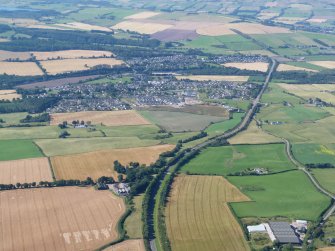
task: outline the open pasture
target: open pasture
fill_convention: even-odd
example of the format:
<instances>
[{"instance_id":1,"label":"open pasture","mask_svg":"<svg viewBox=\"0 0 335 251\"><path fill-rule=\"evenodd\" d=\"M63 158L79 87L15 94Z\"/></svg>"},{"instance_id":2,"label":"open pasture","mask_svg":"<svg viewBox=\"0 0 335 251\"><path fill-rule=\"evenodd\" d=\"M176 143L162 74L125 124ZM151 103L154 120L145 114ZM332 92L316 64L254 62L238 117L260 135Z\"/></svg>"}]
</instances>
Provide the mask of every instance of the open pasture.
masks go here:
<instances>
[{"instance_id":1,"label":"open pasture","mask_svg":"<svg viewBox=\"0 0 335 251\"><path fill-rule=\"evenodd\" d=\"M0 140L0 161L13 160L29 158L32 158L43 157L43 155L37 146L30 140Z\"/></svg>"},{"instance_id":2,"label":"open pasture","mask_svg":"<svg viewBox=\"0 0 335 251\"><path fill-rule=\"evenodd\" d=\"M60 59L66 59L87 58L92 58L109 57L113 56L113 53L108 51L104 51L86 50L65 50L63 51L40 52L32 52L33 56L35 56L37 60L41 60Z\"/></svg>"},{"instance_id":3,"label":"open pasture","mask_svg":"<svg viewBox=\"0 0 335 251\"><path fill-rule=\"evenodd\" d=\"M91 123L95 125L102 124L106 126L112 126L135 125L147 125L151 123L146 120L140 114L133 110L126 110L124 111L86 111L82 112L64 113L57 113L51 114L51 125L57 125L61 122L66 121L70 123L75 120L83 121L88 122L86 121L91 121Z\"/></svg>"},{"instance_id":4,"label":"open pasture","mask_svg":"<svg viewBox=\"0 0 335 251\"><path fill-rule=\"evenodd\" d=\"M203 81L221 81L238 82L247 82L249 78L249 76L234 76L210 75L186 75L184 76L177 76L175 77L179 80L184 80Z\"/></svg>"},{"instance_id":5,"label":"open pasture","mask_svg":"<svg viewBox=\"0 0 335 251\"><path fill-rule=\"evenodd\" d=\"M3 139L30 139L49 138L58 138L59 134L61 130L58 127L54 126L40 126L36 127L33 126L29 127L14 127L0 128L0 138Z\"/></svg>"},{"instance_id":6,"label":"open pasture","mask_svg":"<svg viewBox=\"0 0 335 251\"><path fill-rule=\"evenodd\" d=\"M107 248L102 251L145 251L145 248L144 243L142 239L128 239L130 240L126 240L114 245Z\"/></svg>"},{"instance_id":7,"label":"open pasture","mask_svg":"<svg viewBox=\"0 0 335 251\"><path fill-rule=\"evenodd\" d=\"M137 162L148 165L156 161L161 153L172 150L175 147L172 145L159 145L155 146L121 149L104 150L80 154L63 156L56 156L51 158L51 161L54 172L57 179L74 179L85 180L87 176L96 179L102 176L111 176L117 179L118 174L114 170L114 161L117 160L124 165L129 165L130 162Z\"/></svg>"},{"instance_id":8,"label":"open pasture","mask_svg":"<svg viewBox=\"0 0 335 251\"><path fill-rule=\"evenodd\" d=\"M129 16L127 16L123 19L145 19L150 18L161 14L159 12L145 11L144 12L140 12Z\"/></svg>"},{"instance_id":9,"label":"open pasture","mask_svg":"<svg viewBox=\"0 0 335 251\"><path fill-rule=\"evenodd\" d=\"M317 70L315 70L303 67L287 64L279 64L278 68L277 66L277 71L281 72L286 71L304 71L313 72L317 72Z\"/></svg>"},{"instance_id":10,"label":"open pasture","mask_svg":"<svg viewBox=\"0 0 335 251\"><path fill-rule=\"evenodd\" d=\"M205 128L212 123L219 122L225 119L224 117L213 116L205 115L201 115L183 112L158 111L139 111L143 116L154 124L156 124L161 127L169 131L173 132L194 131L199 131Z\"/></svg>"},{"instance_id":11,"label":"open pasture","mask_svg":"<svg viewBox=\"0 0 335 251\"><path fill-rule=\"evenodd\" d=\"M36 189L14 190L0 193L0 202L2 210L0 230L0 242L4 250L94 250L117 239L118 235L116 226L118 221L125 211L125 206L122 199L114 195L108 191L96 191L92 188L64 187L62 188Z\"/></svg>"},{"instance_id":12,"label":"open pasture","mask_svg":"<svg viewBox=\"0 0 335 251\"><path fill-rule=\"evenodd\" d=\"M331 69L335 69L335 61L309 61L308 63L312 64L326 68Z\"/></svg>"},{"instance_id":13,"label":"open pasture","mask_svg":"<svg viewBox=\"0 0 335 251\"><path fill-rule=\"evenodd\" d=\"M20 99L22 97L21 94L17 94L16 91L17 90L0 90L0 100L7 100L12 101L14 99Z\"/></svg>"},{"instance_id":14,"label":"open pasture","mask_svg":"<svg viewBox=\"0 0 335 251\"><path fill-rule=\"evenodd\" d=\"M245 240L240 226L231 212L227 203L234 202L248 201L249 199L235 187L222 177L214 176L177 176L173 182L172 189L166 209L166 222L168 235L171 242L172 250L178 251L191 250L199 251L208 250L235 251L249 250L248 244Z\"/></svg>"},{"instance_id":15,"label":"open pasture","mask_svg":"<svg viewBox=\"0 0 335 251\"><path fill-rule=\"evenodd\" d=\"M275 143L282 142L282 140L267 133L263 131L261 127L258 127L255 121L253 121L246 130L239 133L233 137L228 140L230 144L258 144Z\"/></svg>"},{"instance_id":16,"label":"open pasture","mask_svg":"<svg viewBox=\"0 0 335 251\"><path fill-rule=\"evenodd\" d=\"M261 100L263 103L267 103L271 105L274 104L282 104L284 100L285 101L288 102L293 105L296 105L303 101L303 99L299 97L289 94L285 92L284 93L285 89L281 88L278 84L274 83L269 83L269 85L262 96Z\"/></svg>"},{"instance_id":17,"label":"open pasture","mask_svg":"<svg viewBox=\"0 0 335 251\"><path fill-rule=\"evenodd\" d=\"M268 69L269 64L264 62L254 62L252 63L228 63L222 64L226 67L232 67L237 68L242 70L246 70L257 71L266 72Z\"/></svg>"},{"instance_id":18,"label":"open pasture","mask_svg":"<svg viewBox=\"0 0 335 251\"><path fill-rule=\"evenodd\" d=\"M233 183L238 188L252 200L251 202L232 203L231 205L238 217L270 217L281 216L293 219L303 219L315 221L319 216L330 204L330 199L325 195L321 193L316 189L307 176L301 171L296 170L277 174L260 176L229 177L229 181Z\"/></svg>"},{"instance_id":19,"label":"open pasture","mask_svg":"<svg viewBox=\"0 0 335 251\"><path fill-rule=\"evenodd\" d=\"M47 156L51 156L66 155L96 151L110 149L121 149L137 147L143 147L157 145L161 142L159 140L145 139L140 139L137 137L93 137L91 138L82 138L52 139L40 139L34 140L37 144L43 151Z\"/></svg>"},{"instance_id":20,"label":"open pasture","mask_svg":"<svg viewBox=\"0 0 335 251\"><path fill-rule=\"evenodd\" d=\"M26 76L36 76L43 75L43 71L39 68L35 62L0 62L0 75L5 74L9 75Z\"/></svg>"},{"instance_id":21,"label":"open pasture","mask_svg":"<svg viewBox=\"0 0 335 251\"><path fill-rule=\"evenodd\" d=\"M242 118L244 115L244 113L233 113L233 117L231 119L216 123L213 124L207 127L205 131L211 136L213 136L224 133L226 131L233 128L239 123L240 123Z\"/></svg>"},{"instance_id":22,"label":"open pasture","mask_svg":"<svg viewBox=\"0 0 335 251\"><path fill-rule=\"evenodd\" d=\"M111 67L118 65L122 65L124 61L113 58L91 58L87 59L80 58L76 59L62 59L58 60L42 61L40 62L42 67L46 70L48 74L53 75L64 73L79 71L89 70L90 69L100 65L105 65Z\"/></svg>"},{"instance_id":23,"label":"open pasture","mask_svg":"<svg viewBox=\"0 0 335 251\"><path fill-rule=\"evenodd\" d=\"M88 23L76 22L69 22L71 23L58 24L54 26L58 27L72 29L85 30L90 31L94 30L108 32L112 32L112 30L106 27L96 25L86 24Z\"/></svg>"},{"instance_id":24,"label":"open pasture","mask_svg":"<svg viewBox=\"0 0 335 251\"><path fill-rule=\"evenodd\" d=\"M335 169L333 168L327 168L321 169L315 168L311 171L313 175L317 180L322 187L333 194L335 194L335 185L334 181L335 177Z\"/></svg>"},{"instance_id":25,"label":"open pasture","mask_svg":"<svg viewBox=\"0 0 335 251\"><path fill-rule=\"evenodd\" d=\"M130 21L124 21L117 24L112 27L113 29L117 29L127 31L127 30L131 31L150 35L173 27L173 25L167 24L162 24L154 22L150 22Z\"/></svg>"},{"instance_id":26,"label":"open pasture","mask_svg":"<svg viewBox=\"0 0 335 251\"><path fill-rule=\"evenodd\" d=\"M104 126L100 126L96 128L98 129L104 133L107 137L133 137L146 138L154 137L158 132L161 129L155 125L133 125L129 126L109 126L111 127Z\"/></svg>"},{"instance_id":27,"label":"open pasture","mask_svg":"<svg viewBox=\"0 0 335 251\"><path fill-rule=\"evenodd\" d=\"M199 36L194 30L190 30L174 29L165 29L167 30L160 31L155 33L151 35L152 38L160 40L165 42L183 40L191 40Z\"/></svg>"},{"instance_id":28,"label":"open pasture","mask_svg":"<svg viewBox=\"0 0 335 251\"><path fill-rule=\"evenodd\" d=\"M263 145L236 145L217 147L210 147L202 151L201 153L182 168L182 172L188 172L194 174L227 175L243 171L249 168L251 169L260 168L266 169L270 172L278 172L292 169L296 167L289 161L286 155L284 144L265 144Z\"/></svg>"},{"instance_id":29,"label":"open pasture","mask_svg":"<svg viewBox=\"0 0 335 251\"><path fill-rule=\"evenodd\" d=\"M0 61L13 60L18 60L23 61L27 60L31 58L31 53L29 52L16 52L0 50Z\"/></svg>"},{"instance_id":30,"label":"open pasture","mask_svg":"<svg viewBox=\"0 0 335 251\"><path fill-rule=\"evenodd\" d=\"M15 184L19 182L20 184L26 183L30 183L34 182L38 183L40 181L53 181L48 159L46 158L32 158L28 159L5 161L0 161L0 184Z\"/></svg>"},{"instance_id":31,"label":"open pasture","mask_svg":"<svg viewBox=\"0 0 335 251\"><path fill-rule=\"evenodd\" d=\"M293 144L292 147L292 151L295 158L300 162L304 164L308 164L329 163L335 165L335 143L333 144L327 144L323 145L317 144Z\"/></svg>"},{"instance_id":32,"label":"open pasture","mask_svg":"<svg viewBox=\"0 0 335 251\"><path fill-rule=\"evenodd\" d=\"M318 98L326 102L333 103L335 103L335 95L331 92L335 92L335 84L279 84L279 86L287 91L305 99L314 98Z\"/></svg>"}]
</instances>

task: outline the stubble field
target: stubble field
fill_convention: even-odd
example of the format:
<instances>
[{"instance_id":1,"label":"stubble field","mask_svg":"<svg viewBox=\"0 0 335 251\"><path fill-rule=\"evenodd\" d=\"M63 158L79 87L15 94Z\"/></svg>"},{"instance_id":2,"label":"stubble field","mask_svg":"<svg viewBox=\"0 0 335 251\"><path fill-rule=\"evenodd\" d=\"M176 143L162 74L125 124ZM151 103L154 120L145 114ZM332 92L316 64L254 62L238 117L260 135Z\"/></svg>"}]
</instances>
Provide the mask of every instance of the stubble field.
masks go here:
<instances>
[{"instance_id":1,"label":"stubble field","mask_svg":"<svg viewBox=\"0 0 335 251\"><path fill-rule=\"evenodd\" d=\"M88 58L110 57L114 54L112 52L106 51L85 50L63 50L65 51L61 51L41 52L32 52L32 53L36 58L38 60L63 59L86 58Z\"/></svg>"},{"instance_id":2,"label":"stubble field","mask_svg":"<svg viewBox=\"0 0 335 251\"><path fill-rule=\"evenodd\" d=\"M112 246L105 249L103 250L106 251L145 251L145 247L142 239L131 239L130 240L126 240L122 242Z\"/></svg>"},{"instance_id":3,"label":"stubble field","mask_svg":"<svg viewBox=\"0 0 335 251\"><path fill-rule=\"evenodd\" d=\"M118 235L116 228L116 224L125 211L125 206L122 199L117 197L108 191L96 191L91 188L65 187L67 188L60 188L15 190L3 192L0 192L0 203L2 209L0 231L0 250L38 250L93 250L116 239Z\"/></svg>"},{"instance_id":4,"label":"stubble field","mask_svg":"<svg viewBox=\"0 0 335 251\"><path fill-rule=\"evenodd\" d=\"M21 94L17 94L16 91L17 90L0 90L0 100L7 100L12 101L14 99L20 99L22 97Z\"/></svg>"},{"instance_id":5,"label":"stubble field","mask_svg":"<svg viewBox=\"0 0 335 251\"><path fill-rule=\"evenodd\" d=\"M223 81L242 82L247 82L249 78L249 76L231 76L213 75L190 75L186 76L177 76L175 77L179 80L184 80L186 79L198 81Z\"/></svg>"},{"instance_id":6,"label":"stubble field","mask_svg":"<svg viewBox=\"0 0 335 251\"><path fill-rule=\"evenodd\" d=\"M228 63L222 64L227 67L232 67L244 70L248 70L257 71L266 72L268 69L268 65L270 64L263 62L255 62L251 63Z\"/></svg>"},{"instance_id":7,"label":"stubble field","mask_svg":"<svg viewBox=\"0 0 335 251\"><path fill-rule=\"evenodd\" d=\"M34 76L43 75L43 71L39 68L35 62L0 62L0 74L14 75L21 76Z\"/></svg>"}]
</instances>

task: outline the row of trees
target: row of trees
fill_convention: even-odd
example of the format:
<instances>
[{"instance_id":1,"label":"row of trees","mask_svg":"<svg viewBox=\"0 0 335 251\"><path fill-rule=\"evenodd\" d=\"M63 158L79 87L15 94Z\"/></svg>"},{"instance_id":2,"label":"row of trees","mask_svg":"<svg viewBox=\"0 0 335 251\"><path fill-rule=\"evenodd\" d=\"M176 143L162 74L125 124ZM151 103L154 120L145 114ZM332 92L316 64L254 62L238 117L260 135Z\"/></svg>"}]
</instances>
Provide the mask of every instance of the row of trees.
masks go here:
<instances>
[{"instance_id":1,"label":"row of trees","mask_svg":"<svg viewBox=\"0 0 335 251\"><path fill-rule=\"evenodd\" d=\"M29 114L23 119L20 120L21 123L25 123L42 122L49 122L50 120L50 115L47 113L43 113L35 116L33 116Z\"/></svg>"},{"instance_id":2,"label":"row of trees","mask_svg":"<svg viewBox=\"0 0 335 251\"><path fill-rule=\"evenodd\" d=\"M45 97L43 98L27 98L20 100L15 100L11 102L0 102L0 113L10 113L21 112L36 113L40 113L53 106L59 101L59 98L55 97Z\"/></svg>"}]
</instances>

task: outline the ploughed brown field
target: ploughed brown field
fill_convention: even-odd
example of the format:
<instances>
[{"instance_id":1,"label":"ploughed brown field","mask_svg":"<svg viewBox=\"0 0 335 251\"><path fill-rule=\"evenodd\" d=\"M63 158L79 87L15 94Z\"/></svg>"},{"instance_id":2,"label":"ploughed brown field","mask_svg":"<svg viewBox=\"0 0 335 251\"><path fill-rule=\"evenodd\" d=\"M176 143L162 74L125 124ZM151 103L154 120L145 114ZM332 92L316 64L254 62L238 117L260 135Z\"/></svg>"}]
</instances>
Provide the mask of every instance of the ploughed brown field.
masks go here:
<instances>
[{"instance_id":1,"label":"ploughed brown field","mask_svg":"<svg viewBox=\"0 0 335 251\"><path fill-rule=\"evenodd\" d=\"M75 179L84 180L88 177L96 179L102 176L111 176L116 179L118 174L114 170L114 161L118 160L121 164L126 165L132 162L138 162L142 164L150 164L156 161L161 153L174 149L174 145L156 145L156 146L121 149L117 149L98 151L81 154L61 156L51 157L51 162L57 179Z\"/></svg>"},{"instance_id":2,"label":"ploughed brown field","mask_svg":"<svg viewBox=\"0 0 335 251\"><path fill-rule=\"evenodd\" d=\"M25 183L30 183L34 182L38 183L40 181L53 181L51 170L48 159L46 158L34 158L30 159L26 159L6 161L0 161L0 184L8 184Z\"/></svg>"},{"instance_id":3,"label":"ploughed brown field","mask_svg":"<svg viewBox=\"0 0 335 251\"><path fill-rule=\"evenodd\" d=\"M69 113L56 113L51 115L51 125L57 125L65 121L70 123L74 120L85 121L85 122L89 121L93 124L102 124L108 126L136 125L143 125L150 124L149 122L134 110L127 110L125 111L89 111Z\"/></svg>"},{"instance_id":4,"label":"ploughed brown field","mask_svg":"<svg viewBox=\"0 0 335 251\"><path fill-rule=\"evenodd\" d=\"M105 249L103 250L106 251L145 251L145 248L144 243L142 239L129 239L131 240L126 240L122 242L112 246Z\"/></svg>"},{"instance_id":5,"label":"ploughed brown field","mask_svg":"<svg viewBox=\"0 0 335 251\"><path fill-rule=\"evenodd\" d=\"M0 251L22 250L47 251L71 250L75 251L80 250L94 250L118 238L116 227L118 221L125 211L125 206L122 199L115 196L109 191L97 191L92 188L66 187L60 188L46 188L15 190L0 192L0 202L2 213L0 217Z\"/></svg>"}]
</instances>

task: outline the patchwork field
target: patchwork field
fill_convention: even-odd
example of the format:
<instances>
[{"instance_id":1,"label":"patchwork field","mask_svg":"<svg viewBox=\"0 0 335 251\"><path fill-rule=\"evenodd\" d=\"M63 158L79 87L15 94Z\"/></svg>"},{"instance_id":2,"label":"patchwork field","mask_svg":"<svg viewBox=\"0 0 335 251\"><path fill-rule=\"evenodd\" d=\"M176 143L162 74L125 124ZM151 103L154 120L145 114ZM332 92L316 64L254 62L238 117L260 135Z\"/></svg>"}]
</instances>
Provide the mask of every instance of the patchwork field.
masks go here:
<instances>
[{"instance_id":1,"label":"patchwork field","mask_svg":"<svg viewBox=\"0 0 335 251\"><path fill-rule=\"evenodd\" d=\"M146 120L140 114L133 110L127 110L125 111L90 111L70 113L57 113L51 114L51 125L57 125L67 120L70 124L73 120L86 121L91 121L92 124L102 124L108 126L134 125L146 125L151 123Z\"/></svg>"},{"instance_id":2,"label":"patchwork field","mask_svg":"<svg viewBox=\"0 0 335 251\"><path fill-rule=\"evenodd\" d=\"M293 154L298 161L304 164L310 164L315 163L313 164L324 163L330 163L334 165L335 165L335 144L328 144L324 145L314 144L295 144L293 145L292 146L292 150Z\"/></svg>"},{"instance_id":3,"label":"patchwork field","mask_svg":"<svg viewBox=\"0 0 335 251\"><path fill-rule=\"evenodd\" d=\"M257 71L266 72L268 69L269 64L264 62L255 62L253 63L228 63L222 64L226 67L232 67L237 68L243 70L248 70Z\"/></svg>"},{"instance_id":4,"label":"patchwork field","mask_svg":"<svg viewBox=\"0 0 335 251\"><path fill-rule=\"evenodd\" d=\"M239 133L235 136L228 140L230 144L257 144L276 143L281 142L281 139L280 139L269 134L265 132L261 128L257 126L255 121L253 121L246 130Z\"/></svg>"},{"instance_id":5,"label":"patchwork field","mask_svg":"<svg viewBox=\"0 0 335 251\"><path fill-rule=\"evenodd\" d=\"M130 21L124 21L117 24L112 27L113 29L117 29L127 31L131 31L146 34L153 34L157 32L165 30L169 28L171 28L174 26L167 24L161 24L153 22L148 22Z\"/></svg>"},{"instance_id":6,"label":"patchwork field","mask_svg":"<svg viewBox=\"0 0 335 251\"><path fill-rule=\"evenodd\" d=\"M281 72L284 71L302 71L317 72L317 70L315 70L307 68L297 66L286 64L279 64L278 68L277 66L277 71Z\"/></svg>"},{"instance_id":7,"label":"patchwork field","mask_svg":"<svg viewBox=\"0 0 335 251\"><path fill-rule=\"evenodd\" d=\"M179 80L189 79L187 80L202 81L222 81L241 82L247 82L249 78L249 76L231 76L213 75L190 75L186 76L177 76L175 77Z\"/></svg>"},{"instance_id":8,"label":"patchwork field","mask_svg":"<svg viewBox=\"0 0 335 251\"><path fill-rule=\"evenodd\" d=\"M53 75L70 72L88 70L96 66L103 65L109 66L112 67L118 65L122 65L123 61L113 58L93 58L85 59L79 58L77 59L66 59L58 60L42 61L40 62L42 67L46 70L48 74Z\"/></svg>"},{"instance_id":9,"label":"patchwork field","mask_svg":"<svg viewBox=\"0 0 335 251\"><path fill-rule=\"evenodd\" d=\"M159 12L145 11L143 12L138 13L128 16L127 16L123 19L143 19L150 18L161 14Z\"/></svg>"},{"instance_id":10,"label":"patchwork field","mask_svg":"<svg viewBox=\"0 0 335 251\"><path fill-rule=\"evenodd\" d=\"M241 120L244 115L244 113L234 113L232 118L228 120L221 122L215 123L207 127L205 131L211 136L215 136L216 135L221 134L230 129L234 128L237 124L241 122Z\"/></svg>"},{"instance_id":11,"label":"patchwork field","mask_svg":"<svg viewBox=\"0 0 335 251\"><path fill-rule=\"evenodd\" d=\"M0 100L7 100L12 101L14 99L20 99L22 97L21 94L17 94L16 91L17 90L0 90Z\"/></svg>"},{"instance_id":12,"label":"patchwork field","mask_svg":"<svg viewBox=\"0 0 335 251\"><path fill-rule=\"evenodd\" d=\"M36 145L30 140L0 140L0 161L13 160L29 158L35 158L42 157L44 156Z\"/></svg>"},{"instance_id":13,"label":"patchwork field","mask_svg":"<svg viewBox=\"0 0 335 251\"><path fill-rule=\"evenodd\" d=\"M43 71L39 68L35 62L0 62L0 74L14 75L21 76L34 76L43 75Z\"/></svg>"},{"instance_id":14,"label":"patchwork field","mask_svg":"<svg viewBox=\"0 0 335 251\"><path fill-rule=\"evenodd\" d=\"M34 182L38 183L40 181L53 181L48 159L46 158L34 158L30 159L26 159L7 161L0 161L0 184L15 184L19 182L20 184L26 183L30 183Z\"/></svg>"},{"instance_id":15,"label":"patchwork field","mask_svg":"<svg viewBox=\"0 0 335 251\"><path fill-rule=\"evenodd\" d=\"M314 98L319 98L324 101L327 102L331 103L335 103L335 95L331 92L335 92L335 85L333 84L298 84L279 84L279 86L289 92L301 97L305 99Z\"/></svg>"},{"instance_id":16,"label":"patchwork field","mask_svg":"<svg viewBox=\"0 0 335 251\"><path fill-rule=\"evenodd\" d=\"M91 188L65 187L67 188L36 189L14 190L0 193L0 202L2 210L0 230L3 233L0 236L0 243L2 243L3 250L22 250L26 249L33 250L94 250L116 239L118 235L116 228L117 222L125 211L125 206L122 199L114 195L108 191L96 191Z\"/></svg>"},{"instance_id":17,"label":"patchwork field","mask_svg":"<svg viewBox=\"0 0 335 251\"><path fill-rule=\"evenodd\" d=\"M309 61L308 63L312 64L326 68L331 69L335 69L335 61Z\"/></svg>"},{"instance_id":18,"label":"patchwork field","mask_svg":"<svg viewBox=\"0 0 335 251\"><path fill-rule=\"evenodd\" d=\"M54 126L40 126L36 127L32 126L33 127L13 127L1 128L0 131L0 138L3 139L30 139L49 138L58 138L59 134L61 130L58 127Z\"/></svg>"},{"instance_id":19,"label":"patchwork field","mask_svg":"<svg viewBox=\"0 0 335 251\"><path fill-rule=\"evenodd\" d=\"M154 124L156 124L168 131L176 132L191 131L199 131L207 127L212 122L218 122L223 120L226 118L221 117L205 115L199 115L190 113L180 112L158 111L139 111L143 116Z\"/></svg>"},{"instance_id":20,"label":"patchwork field","mask_svg":"<svg viewBox=\"0 0 335 251\"><path fill-rule=\"evenodd\" d=\"M307 176L302 171L291 171L282 173L270 175L258 176L229 177L229 181L231 182L251 199L251 202L231 203L232 207L238 217L267 217L282 216L297 219L316 220L322 212L322 211L326 209L330 203L330 199L316 189Z\"/></svg>"},{"instance_id":21,"label":"patchwork field","mask_svg":"<svg viewBox=\"0 0 335 251\"><path fill-rule=\"evenodd\" d=\"M156 161L161 153L174 149L174 145L158 145L156 146L135 148L121 149L105 150L74 155L62 156L56 156L51 158L51 161L54 172L57 179L75 179L84 180L89 177L96 179L102 176L113 176L116 180L118 175L114 170L114 161L117 160L124 165L127 165L131 162L137 162L148 165Z\"/></svg>"},{"instance_id":22,"label":"patchwork field","mask_svg":"<svg viewBox=\"0 0 335 251\"><path fill-rule=\"evenodd\" d=\"M335 186L334 182L335 174L335 168L319 169L316 168L311 171L314 176L321 185L324 188L330 192L334 194L335 194Z\"/></svg>"},{"instance_id":23,"label":"patchwork field","mask_svg":"<svg viewBox=\"0 0 335 251\"><path fill-rule=\"evenodd\" d=\"M157 145L161 142L159 140L145 139L140 139L137 137L101 137L99 138L78 138L56 139L42 139L34 140L37 144L43 151L47 156L51 156L66 155L89 152L107 149L121 149L137 147L143 147Z\"/></svg>"},{"instance_id":24,"label":"patchwork field","mask_svg":"<svg viewBox=\"0 0 335 251\"><path fill-rule=\"evenodd\" d=\"M129 239L117 244L112 246L105 249L103 250L106 251L145 251L145 248L143 240L139 239Z\"/></svg>"},{"instance_id":25,"label":"patchwork field","mask_svg":"<svg viewBox=\"0 0 335 251\"><path fill-rule=\"evenodd\" d=\"M155 33L151 35L152 38L167 42L170 41L186 40L190 40L195 38L199 36L194 30L190 30L172 29L168 29L158 32Z\"/></svg>"},{"instance_id":26,"label":"patchwork field","mask_svg":"<svg viewBox=\"0 0 335 251\"><path fill-rule=\"evenodd\" d=\"M244 238L242 230L230 210L227 202L237 202L246 201L250 200L235 187L222 177L206 176L178 176L174 181L166 210L166 222L168 235L171 243L172 249L176 251L193 250L209 250L236 251L249 250L249 247Z\"/></svg>"},{"instance_id":27,"label":"patchwork field","mask_svg":"<svg viewBox=\"0 0 335 251\"><path fill-rule=\"evenodd\" d=\"M31 56L30 52L14 52L10 51L0 50L0 61L11 60L18 60L16 59L23 61L27 60L31 58Z\"/></svg>"},{"instance_id":28,"label":"patchwork field","mask_svg":"<svg viewBox=\"0 0 335 251\"><path fill-rule=\"evenodd\" d=\"M74 22L69 22L71 23L57 24L58 27L72 29L86 30L89 31L95 30L107 32L112 32L112 30L106 27L96 25L86 24L88 23Z\"/></svg>"},{"instance_id":29,"label":"patchwork field","mask_svg":"<svg viewBox=\"0 0 335 251\"><path fill-rule=\"evenodd\" d=\"M202 151L197 157L192 160L182 168L182 172L187 172L195 174L227 175L243 171L247 169L263 168L269 170L269 172L278 172L295 168L293 164L287 158L284 144L267 144L263 145L236 145L217 147L210 147Z\"/></svg>"},{"instance_id":30,"label":"patchwork field","mask_svg":"<svg viewBox=\"0 0 335 251\"><path fill-rule=\"evenodd\" d=\"M36 58L38 60L62 59L66 59L85 58L93 58L106 57L110 57L114 54L112 52L106 51L85 50L63 50L65 51L61 51L41 52L32 52L32 53Z\"/></svg>"}]
</instances>

